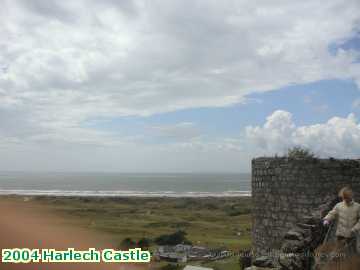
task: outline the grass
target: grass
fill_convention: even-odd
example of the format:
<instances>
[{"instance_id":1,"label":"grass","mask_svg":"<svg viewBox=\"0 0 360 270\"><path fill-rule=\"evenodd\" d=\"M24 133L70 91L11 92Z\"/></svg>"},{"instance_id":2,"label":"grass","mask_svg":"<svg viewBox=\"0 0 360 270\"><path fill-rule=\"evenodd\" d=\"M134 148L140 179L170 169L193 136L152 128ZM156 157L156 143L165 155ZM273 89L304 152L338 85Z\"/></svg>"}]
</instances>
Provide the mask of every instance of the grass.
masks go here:
<instances>
[{"instance_id":1,"label":"grass","mask_svg":"<svg viewBox=\"0 0 360 270\"><path fill-rule=\"evenodd\" d=\"M134 240L138 240L143 237L153 239L163 234L172 233L180 229L187 232L187 237L193 244L211 247L224 247L230 250L236 251L250 248L251 244L250 234L251 222L250 212L251 206L251 199L246 197L232 198L101 198L63 197L34 197L34 201L49 208L54 212L65 217L66 223L102 232L110 233L115 242L121 243L123 239L129 237ZM204 266L212 267L223 270L238 268L238 257L233 257L225 260L204 263ZM155 247L153 243L152 249Z\"/></svg>"}]
</instances>

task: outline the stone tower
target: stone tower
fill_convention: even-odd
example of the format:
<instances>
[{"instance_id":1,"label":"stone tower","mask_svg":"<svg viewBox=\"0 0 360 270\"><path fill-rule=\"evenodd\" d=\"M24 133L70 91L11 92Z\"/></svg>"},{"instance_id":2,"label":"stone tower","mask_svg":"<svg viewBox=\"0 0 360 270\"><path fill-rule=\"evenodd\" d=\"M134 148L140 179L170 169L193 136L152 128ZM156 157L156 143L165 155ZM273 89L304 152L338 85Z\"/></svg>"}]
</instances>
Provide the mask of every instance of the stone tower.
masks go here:
<instances>
[{"instance_id":1,"label":"stone tower","mask_svg":"<svg viewBox=\"0 0 360 270\"><path fill-rule=\"evenodd\" d=\"M301 159L279 158L260 158L252 159L252 185L253 213L252 217L253 227L252 235L254 250L259 253L264 253L274 248L277 249L284 235L300 218L308 213L312 210L336 195L341 187L348 185L354 190L355 198L360 198L360 160L319 159L309 158Z\"/></svg>"}]
</instances>

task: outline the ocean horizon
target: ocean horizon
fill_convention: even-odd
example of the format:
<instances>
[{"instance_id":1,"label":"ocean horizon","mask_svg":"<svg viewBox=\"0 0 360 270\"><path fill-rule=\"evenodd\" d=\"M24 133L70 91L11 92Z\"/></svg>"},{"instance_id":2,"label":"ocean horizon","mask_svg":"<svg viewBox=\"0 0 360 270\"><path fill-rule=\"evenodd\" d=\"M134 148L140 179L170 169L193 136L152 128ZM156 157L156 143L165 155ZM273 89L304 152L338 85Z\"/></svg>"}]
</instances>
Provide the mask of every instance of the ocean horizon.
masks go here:
<instances>
[{"instance_id":1,"label":"ocean horizon","mask_svg":"<svg viewBox=\"0 0 360 270\"><path fill-rule=\"evenodd\" d=\"M88 196L111 197L228 197L251 196L251 173L129 173L71 172L0 172L0 195L55 196Z\"/></svg>"}]
</instances>

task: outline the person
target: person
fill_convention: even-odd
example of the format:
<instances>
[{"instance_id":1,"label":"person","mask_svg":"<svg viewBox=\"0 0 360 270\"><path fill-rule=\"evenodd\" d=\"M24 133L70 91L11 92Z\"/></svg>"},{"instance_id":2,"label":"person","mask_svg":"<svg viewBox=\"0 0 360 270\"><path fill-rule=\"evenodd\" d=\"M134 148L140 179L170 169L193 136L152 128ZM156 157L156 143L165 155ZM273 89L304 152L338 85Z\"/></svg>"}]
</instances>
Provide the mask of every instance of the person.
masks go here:
<instances>
[{"instance_id":1,"label":"person","mask_svg":"<svg viewBox=\"0 0 360 270\"><path fill-rule=\"evenodd\" d=\"M356 252L356 236L360 229L360 204L353 200L353 193L350 187L345 187L340 190L339 196L343 200L336 204L332 210L327 214L323 220L323 224L326 226L330 224L330 222L336 220L337 224L336 232L337 242L344 242L349 244L351 251Z\"/></svg>"}]
</instances>

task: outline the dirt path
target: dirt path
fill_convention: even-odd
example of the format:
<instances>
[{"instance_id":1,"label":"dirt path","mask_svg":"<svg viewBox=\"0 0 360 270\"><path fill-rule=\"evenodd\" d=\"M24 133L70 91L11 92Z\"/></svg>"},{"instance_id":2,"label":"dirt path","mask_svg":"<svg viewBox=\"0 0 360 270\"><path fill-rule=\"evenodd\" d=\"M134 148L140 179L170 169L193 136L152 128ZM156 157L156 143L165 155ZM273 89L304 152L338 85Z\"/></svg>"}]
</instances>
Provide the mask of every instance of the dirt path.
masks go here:
<instances>
[{"instance_id":1,"label":"dirt path","mask_svg":"<svg viewBox=\"0 0 360 270\"><path fill-rule=\"evenodd\" d=\"M346 254L348 253L344 247L344 242L331 241L321 245L316 249L315 254L318 254L315 258L315 269L322 270L356 270L360 269L360 256L357 254Z\"/></svg>"},{"instance_id":2,"label":"dirt path","mask_svg":"<svg viewBox=\"0 0 360 270\"><path fill-rule=\"evenodd\" d=\"M103 235L77 228L66 226L64 219L47 212L45 209L33 204L32 202L28 202L4 198L0 198L0 248L52 248L60 250L65 250L68 248L74 248L78 250L86 250L90 248L95 248L99 250L105 248L115 248L112 244L108 236ZM0 263L0 269L28 269L45 270L60 269L75 270L115 269L119 270L134 269L149 269L150 266L146 264L139 265L94 263L51 264L47 263L17 264L8 264Z\"/></svg>"}]
</instances>

